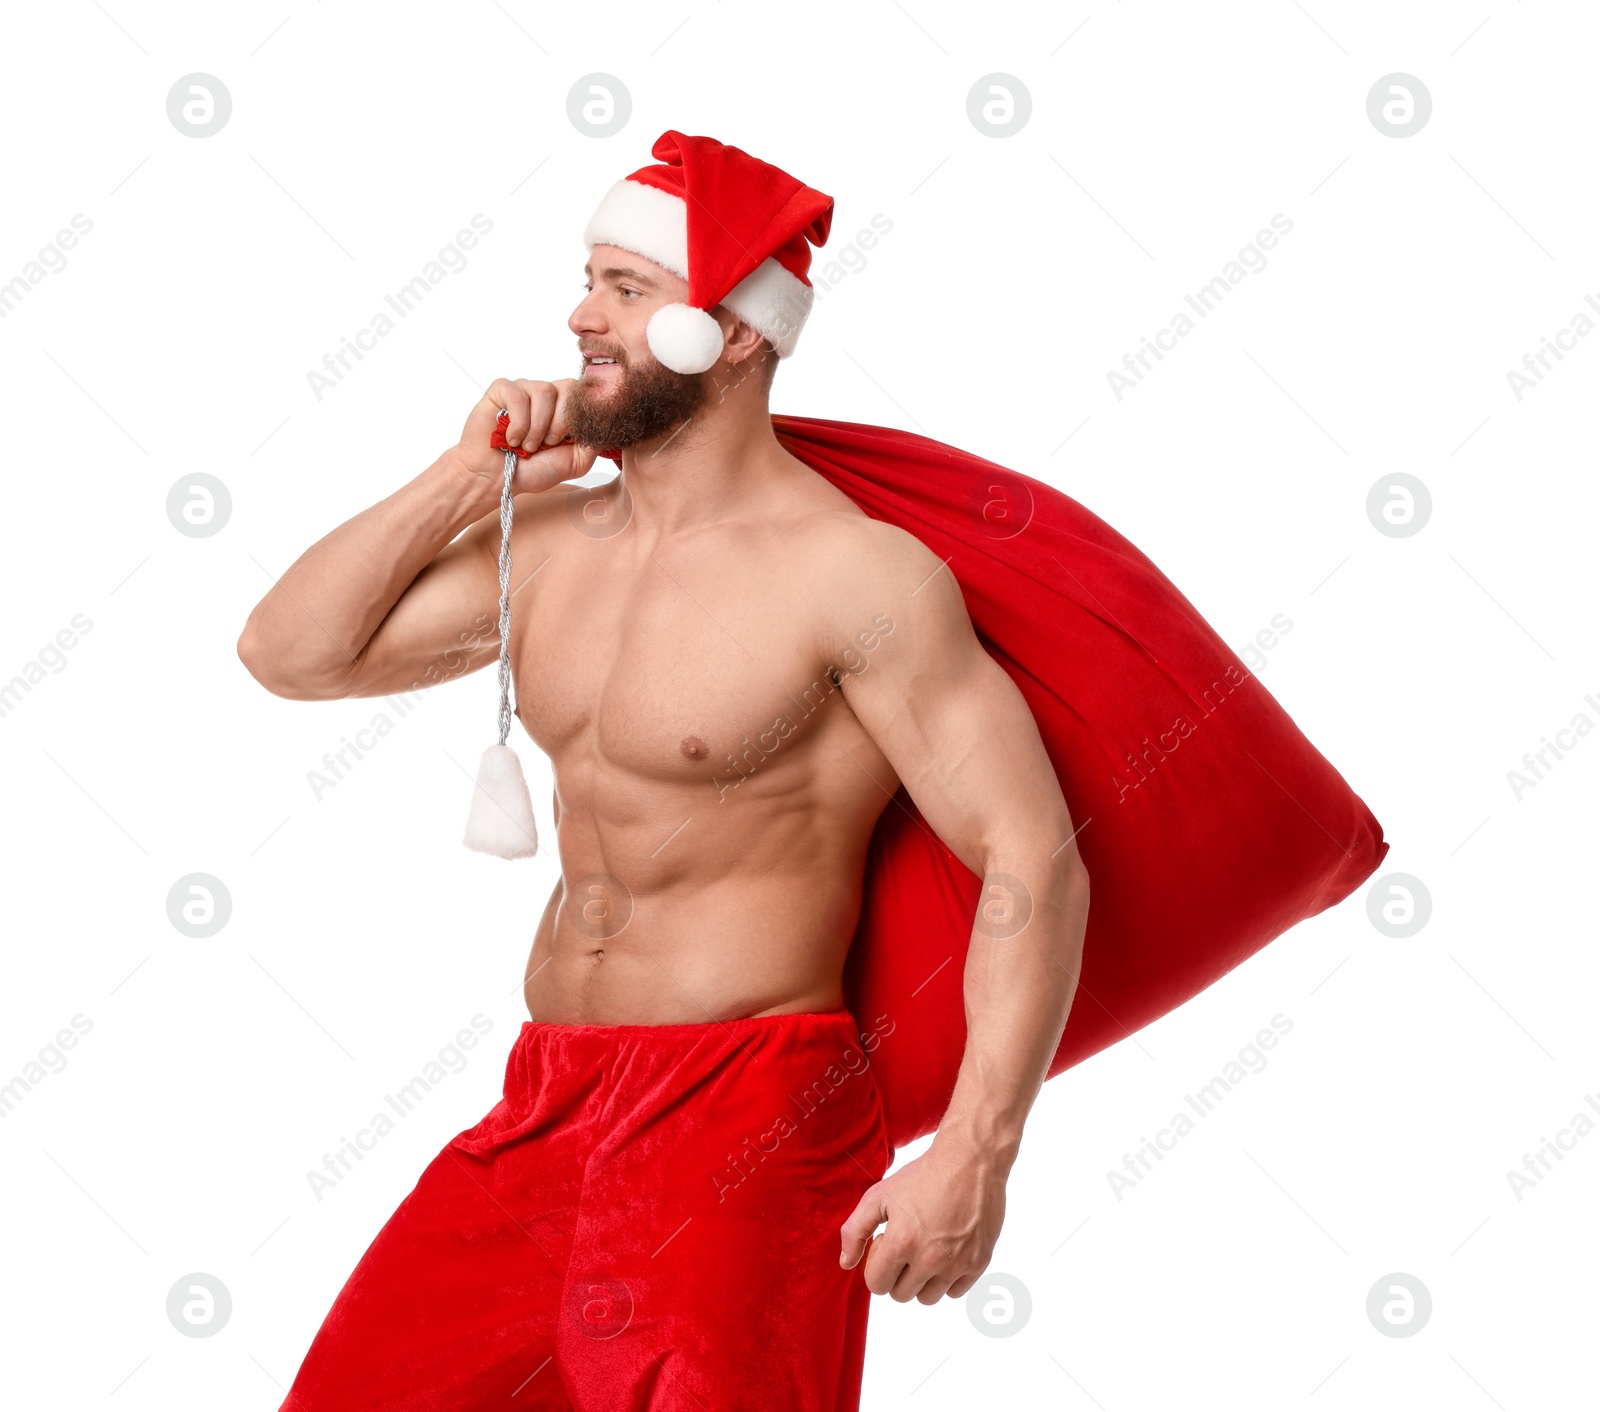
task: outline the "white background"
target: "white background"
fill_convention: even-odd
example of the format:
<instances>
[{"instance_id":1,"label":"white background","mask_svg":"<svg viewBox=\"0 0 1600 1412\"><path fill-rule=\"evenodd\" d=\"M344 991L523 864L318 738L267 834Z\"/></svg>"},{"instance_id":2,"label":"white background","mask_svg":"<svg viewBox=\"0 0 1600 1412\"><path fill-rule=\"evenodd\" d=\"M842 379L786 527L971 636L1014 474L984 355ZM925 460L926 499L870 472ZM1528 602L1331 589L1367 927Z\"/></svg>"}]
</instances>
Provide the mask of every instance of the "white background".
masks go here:
<instances>
[{"instance_id":1,"label":"white background","mask_svg":"<svg viewBox=\"0 0 1600 1412\"><path fill-rule=\"evenodd\" d=\"M583 221L666 127L734 142L837 198L833 247L882 213L894 228L824 299L774 387L774 410L913 428L1051 482L1143 547L1239 650L1278 613L1292 620L1259 675L1384 823L1393 870L1424 882L1433 914L1406 940L1376 930L1361 894L1295 930L1178 1012L1048 1084L1031 1119L992 1268L1026 1284L1033 1313L1011 1338L982 1337L963 1302L872 1305L865 1408L1566 1408L1592 1404L1599 1133L1517 1200L1505 1175L1600 1093L1591 890L1599 738L1591 734L1518 800L1506 772L1600 695L1595 633L1593 400L1600 338L1585 339L1518 401L1505 375L1600 293L1594 66L1600 23L1580 4L938 4L579 6L162 5L74 0L6 15L4 282L81 212L94 228L0 323L8 551L0 565L0 681L22 671L81 612L93 626L0 723L7 866L2 1080L80 1013L94 1028L4 1119L3 1400L23 1407L274 1408L345 1275L437 1148L491 1106L522 1011L519 970L555 870L548 856L510 866L460 848L471 766L494 728L490 672L434 690L334 789L314 799L306 774L383 703L289 704L259 689L233 654L247 611L307 545L429 464L493 376L571 376ZM486 1042L335 1190L315 1201L304 1175L478 1012L494 1023ZM1294 1027L1256 1072L1120 1202L1105 1175L1280 1011ZM1120 401L1105 377L1279 212L1294 223L1267 263ZM318 401L305 377L480 211L494 229L412 316ZM196 1270L228 1286L234 1313L215 1338L181 1338L164 1312L169 1287ZM1420 534L1392 539L1367 519L1368 488L1402 470L1430 488L1433 514ZM615 137L586 137L565 115L571 85L598 70L626 84L634 111ZM227 126L197 141L168 121L167 91L188 73L215 74L233 97ZM1426 1285L1434 1312L1413 1338L1383 1337L1366 1316L1368 1289L1394 1271ZM1421 78L1434 102L1426 128L1397 140L1368 121L1368 89L1395 71ZM202 471L228 486L232 517L214 537L186 538L166 518L168 489ZM194 871L221 878L233 901L226 928L194 940L168 922L167 892ZM967 90L993 71L1016 76L1033 97L1028 125L997 140L968 121ZM547 837L547 766L518 734Z\"/></svg>"}]
</instances>

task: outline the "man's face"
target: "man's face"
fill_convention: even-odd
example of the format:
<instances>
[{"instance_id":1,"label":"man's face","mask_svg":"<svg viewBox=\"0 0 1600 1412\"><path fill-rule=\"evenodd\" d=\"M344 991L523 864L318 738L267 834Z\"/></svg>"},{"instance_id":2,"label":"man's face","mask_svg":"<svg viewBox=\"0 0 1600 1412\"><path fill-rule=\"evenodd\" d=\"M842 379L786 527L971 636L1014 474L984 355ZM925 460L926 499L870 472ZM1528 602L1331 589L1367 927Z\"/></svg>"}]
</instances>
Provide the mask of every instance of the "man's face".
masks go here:
<instances>
[{"instance_id":1,"label":"man's face","mask_svg":"<svg viewBox=\"0 0 1600 1412\"><path fill-rule=\"evenodd\" d=\"M569 402L569 420L574 439L582 445L618 449L672 433L706 402L714 386L715 367L702 373L683 375L664 367L649 350L645 328L653 312L667 304L687 301L689 283L660 266L620 247L597 243L585 268L587 294L569 319L569 327L577 335L584 366Z\"/></svg>"}]
</instances>

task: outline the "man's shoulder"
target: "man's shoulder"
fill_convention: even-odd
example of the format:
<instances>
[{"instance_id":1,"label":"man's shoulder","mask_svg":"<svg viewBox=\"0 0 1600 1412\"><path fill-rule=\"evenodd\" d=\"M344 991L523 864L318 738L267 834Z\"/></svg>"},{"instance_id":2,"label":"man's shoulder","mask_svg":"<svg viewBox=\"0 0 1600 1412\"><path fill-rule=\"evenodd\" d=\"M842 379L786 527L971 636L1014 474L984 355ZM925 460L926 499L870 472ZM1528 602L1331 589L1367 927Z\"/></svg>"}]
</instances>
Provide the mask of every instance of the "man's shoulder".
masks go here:
<instances>
[{"instance_id":1,"label":"man's shoulder","mask_svg":"<svg viewBox=\"0 0 1600 1412\"><path fill-rule=\"evenodd\" d=\"M808 558L837 584L857 586L885 580L897 580L914 571L919 582L940 565L940 560L923 541L902 527L869 516L840 493L840 503L822 506L797 519L793 527L793 536L804 549Z\"/></svg>"},{"instance_id":2,"label":"man's shoulder","mask_svg":"<svg viewBox=\"0 0 1600 1412\"><path fill-rule=\"evenodd\" d=\"M589 538L604 539L625 529L631 516L631 507L622 477L617 476L590 485L575 480L561 483L539 492L521 492L514 496L513 553L538 552L541 556L557 548L558 538L576 528ZM490 517L494 550L499 553L498 509Z\"/></svg>"},{"instance_id":3,"label":"man's shoulder","mask_svg":"<svg viewBox=\"0 0 1600 1412\"><path fill-rule=\"evenodd\" d=\"M919 625L912 637L926 643L961 640L970 630L963 594L941 557L911 531L864 514L850 501L847 506L823 509L809 515L796 526L796 544L807 566L808 597L818 648L831 660L840 652L853 652L863 630L876 623L878 632L888 633L897 622Z\"/></svg>"}]
</instances>

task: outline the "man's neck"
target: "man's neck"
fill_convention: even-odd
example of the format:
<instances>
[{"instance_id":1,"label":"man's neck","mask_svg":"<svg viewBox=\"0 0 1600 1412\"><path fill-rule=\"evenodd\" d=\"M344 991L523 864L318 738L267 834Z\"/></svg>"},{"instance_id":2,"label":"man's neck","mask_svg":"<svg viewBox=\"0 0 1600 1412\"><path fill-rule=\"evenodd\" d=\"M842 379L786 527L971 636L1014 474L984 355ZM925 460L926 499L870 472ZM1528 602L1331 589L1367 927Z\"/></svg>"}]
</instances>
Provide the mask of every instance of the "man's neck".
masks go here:
<instances>
[{"instance_id":1,"label":"man's neck","mask_svg":"<svg viewBox=\"0 0 1600 1412\"><path fill-rule=\"evenodd\" d=\"M789 459L775 438L765 398L740 406L729 401L709 403L679 428L653 440L624 448L622 455L622 478L632 500L634 524L651 534L664 536L738 516L740 507L752 504L788 469Z\"/></svg>"}]
</instances>

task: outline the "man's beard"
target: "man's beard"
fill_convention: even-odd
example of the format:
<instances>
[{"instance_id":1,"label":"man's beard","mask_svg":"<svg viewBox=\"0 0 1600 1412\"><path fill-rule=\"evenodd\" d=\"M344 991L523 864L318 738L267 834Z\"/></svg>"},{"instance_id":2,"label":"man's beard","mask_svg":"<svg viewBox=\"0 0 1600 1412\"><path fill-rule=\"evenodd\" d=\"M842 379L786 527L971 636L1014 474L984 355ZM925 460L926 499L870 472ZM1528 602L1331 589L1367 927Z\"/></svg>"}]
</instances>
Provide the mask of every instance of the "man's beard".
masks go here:
<instances>
[{"instance_id":1,"label":"man's beard","mask_svg":"<svg viewBox=\"0 0 1600 1412\"><path fill-rule=\"evenodd\" d=\"M569 426L576 443L603 449L619 449L654 439L678 428L708 400L710 388L709 374L678 374L648 355L639 364L619 360L615 385L605 390L581 377L568 402Z\"/></svg>"}]
</instances>

